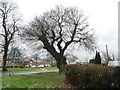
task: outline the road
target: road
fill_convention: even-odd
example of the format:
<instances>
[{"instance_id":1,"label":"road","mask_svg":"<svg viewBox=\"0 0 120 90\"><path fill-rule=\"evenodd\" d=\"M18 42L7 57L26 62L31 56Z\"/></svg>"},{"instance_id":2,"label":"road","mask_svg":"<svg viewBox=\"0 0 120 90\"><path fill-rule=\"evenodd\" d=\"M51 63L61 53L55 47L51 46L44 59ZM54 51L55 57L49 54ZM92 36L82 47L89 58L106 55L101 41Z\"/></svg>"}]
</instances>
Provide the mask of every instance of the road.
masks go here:
<instances>
[{"instance_id":1,"label":"road","mask_svg":"<svg viewBox=\"0 0 120 90\"><path fill-rule=\"evenodd\" d=\"M13 75L29 75L38 73L45 72L55 72L59 70L37 70L39 71L34 71L24 72L26 71L22 72L24 71L20 72L14 72ZM11 75L13 73L9 72L0 72L0 76L5 75Z\"/></svg>"}]
</instances>

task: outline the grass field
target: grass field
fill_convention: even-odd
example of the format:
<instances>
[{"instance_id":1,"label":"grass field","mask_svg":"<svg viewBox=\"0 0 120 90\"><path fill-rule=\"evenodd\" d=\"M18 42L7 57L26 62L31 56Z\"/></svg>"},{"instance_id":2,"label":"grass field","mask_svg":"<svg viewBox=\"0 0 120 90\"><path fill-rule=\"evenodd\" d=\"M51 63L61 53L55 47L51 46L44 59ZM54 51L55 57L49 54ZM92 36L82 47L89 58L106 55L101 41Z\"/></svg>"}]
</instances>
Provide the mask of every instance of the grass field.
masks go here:
<instances>
[{"instance_id":1,"label":"grass field","mask_svg":"<svg viewBox=\"0 0 120 90\"><path fill-rule=\"evenodd\" d=\"M51 70L58 70L58 68L56 67L45 67L42 69Z\"/></svg>"},{"instance_id":2,"label":"grass field","mask_svg":"<svg viewBox=\"0 0 120 90\"><path fill-rule=\"evenodd\" d=\"M30 75L26 76L22 76L24 75L19 76L15 75L17 76L14 76L12 83L11 85L11 77L9 76L3 76L2 79L3 82L2 83L3 88L59 88L63 85L64 79L64 75L62 74L57 73L59 72L46 72L44 73L40 73L36 76L28 76Z\"/></svg>"}]
</instances>

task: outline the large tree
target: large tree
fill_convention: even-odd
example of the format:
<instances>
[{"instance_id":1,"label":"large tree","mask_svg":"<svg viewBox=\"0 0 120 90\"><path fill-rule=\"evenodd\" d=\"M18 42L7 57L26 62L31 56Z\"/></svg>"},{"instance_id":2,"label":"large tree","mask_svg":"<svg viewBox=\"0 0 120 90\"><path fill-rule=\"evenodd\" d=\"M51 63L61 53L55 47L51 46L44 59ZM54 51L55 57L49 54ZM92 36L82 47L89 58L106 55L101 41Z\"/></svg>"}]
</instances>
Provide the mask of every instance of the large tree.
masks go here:
<instances>
[{"instance_id":1,"label":"large tree","mask_svg":"<svg viewBox=\"0 0 120 90\"><path fill-rule=\"evenodd\" d=\"M37 41L41 41L43 44L43 48L47 50L56 60L58 69L59 69L59 72L63 72L64 69L67 63L66 62L65 51L71 46L77 44L86 48L90 50L94 50L93 49L95 45L95 40L93 32L93 29L90 28L86 17L84 16L83 12L78 10L78 9L73 7L67 8L65 8L61 6L57 6L56 8L44 13L44 14L39 17L35 17L33 21L26 27L23 35L27 40L31 40L35 42Z\"/></svg>"},{"instance_id":2,"label":"large tree","mask_svg":"<svg viewBox=\"0 0 120 90\"><path fill-rule=\"evenodd\" d=\"M16 14L17 6L17 5L12 2L5 1L1 1L0 4L0 25L1 23L0 28L0 37L1 39L0 44L1 52L3 56L3 66L2 70L5 71L7 71L6 64L7 59L8 57L8 53L10 45L12 42L16 33L19 29L18 30L19 23L18 23L20 19L20 16Z\"/></svg>"}]
</instances>

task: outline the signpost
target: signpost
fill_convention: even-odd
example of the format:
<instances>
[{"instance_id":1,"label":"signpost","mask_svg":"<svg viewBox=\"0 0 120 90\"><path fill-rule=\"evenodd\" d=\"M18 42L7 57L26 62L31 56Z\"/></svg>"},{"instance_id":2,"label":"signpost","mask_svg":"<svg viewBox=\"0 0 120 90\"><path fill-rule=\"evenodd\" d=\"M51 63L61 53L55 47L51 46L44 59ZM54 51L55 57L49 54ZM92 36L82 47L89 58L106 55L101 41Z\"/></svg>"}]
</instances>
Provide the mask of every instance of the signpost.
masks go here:
<instances>
[{"instance_id":1,"label":"signpost","mask_svg":"<svg viewBox=\"0 0 120 90\"><path fill-rule=\"evenodd\" d=\"M10 87L12 84L14 72L14 68L16 55L16 48L13 48L13 52L12 53L13 56L12 61L11 70L10 77L11 75L10 83Z\"/></svg>"}]
</instances>

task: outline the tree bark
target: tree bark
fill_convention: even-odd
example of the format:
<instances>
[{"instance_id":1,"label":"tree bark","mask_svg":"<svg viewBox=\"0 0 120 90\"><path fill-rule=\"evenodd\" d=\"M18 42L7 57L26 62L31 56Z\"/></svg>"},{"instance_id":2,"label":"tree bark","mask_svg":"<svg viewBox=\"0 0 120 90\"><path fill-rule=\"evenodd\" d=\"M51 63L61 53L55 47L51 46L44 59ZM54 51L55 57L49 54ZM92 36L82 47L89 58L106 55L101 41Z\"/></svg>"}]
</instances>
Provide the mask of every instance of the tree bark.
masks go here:
<instances>
[{"instance_id":1,"label":"tree bark","mask_svg":"<svg viewBox=\"0 0 120 90\"><path fill-rule=\"evenodd\" d=\"M55 52L57 51L53 49L55 48L51 46L51 49L50 47L46 47L46 50L50 52L50 53L55 59L57 63L57 68L59 69L59 73L63 73L65 69L66 64L67 66L66 59L63 55L59 54L61 53Z\"/></svg>"},{"instance_id":2,"label":"tree bark","mask_svg":"<svg viewBox=\"0 0 120 90\"><path fill-rule=\"evenodd\" d=\"M6 63L7 59L7 57L8 47L6 47L7 49L6 48L3 56L3 64L2 71L7 71Z\"/></svg>"},{"instance_id":3,"label":"tree bark","mask_svg":"<svg viewBox=\"0 0 120 90\"><path fill-rule=\"evenodd\" d=\"M57 68L59 69L59 73L64 73L67 63L66 62L66 58L62 57L61 59L61 57L58 59L56 59L57 63ZM59 57L59 56L58 55L58 57Z\"/></svg>"},{"instance_id":4,"label":"tree bark","mask_svg":"<svg viewBox=\"0 0 120 90\"><path fill-rule=\"evenodd\" d=\"M59 74L60 73L64 72L65 68L66 64L67 66L66 59L63 55L64 51L63 53L59 53L55 50L54 46L50 45L50 44L47 39L47 38L43 36L45 38L40 40L44 43L44 47L43 48L47 50L55 59L57 63L57 66L59 70Z\"/></svg>"}]
</instances>

